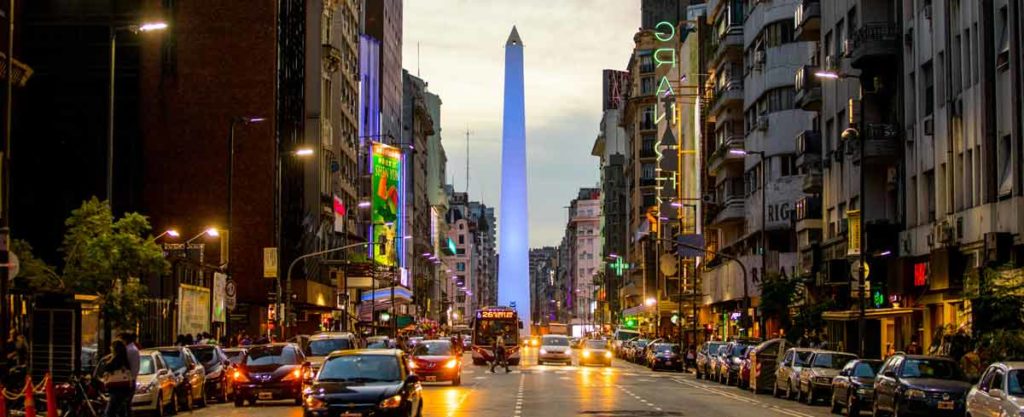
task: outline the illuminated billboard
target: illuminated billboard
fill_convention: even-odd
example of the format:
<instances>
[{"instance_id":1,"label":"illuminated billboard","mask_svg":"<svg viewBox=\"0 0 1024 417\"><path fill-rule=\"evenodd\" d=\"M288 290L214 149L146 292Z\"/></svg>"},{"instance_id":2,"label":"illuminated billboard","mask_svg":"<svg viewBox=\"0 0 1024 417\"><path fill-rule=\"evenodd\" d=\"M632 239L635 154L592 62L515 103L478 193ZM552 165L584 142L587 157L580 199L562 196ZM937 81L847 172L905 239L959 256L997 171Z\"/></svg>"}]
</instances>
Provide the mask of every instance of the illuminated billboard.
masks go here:
<instances>
[{"instance_id":1,"label":"illuminated billboard","mask_svg":"<svg viewBox=\"0 0 1024 417\"><path fill-rule=\"evenodd\" d=\"M401 204L401 198L399 187L399 183L401 172L401 154L400 149L375 142L372 145L372 171L371 180L372 190L371 221L373 225L374 261L380 265L393 266L397 265L396 248L396 230Z\"/></svg>"}]
</instances>

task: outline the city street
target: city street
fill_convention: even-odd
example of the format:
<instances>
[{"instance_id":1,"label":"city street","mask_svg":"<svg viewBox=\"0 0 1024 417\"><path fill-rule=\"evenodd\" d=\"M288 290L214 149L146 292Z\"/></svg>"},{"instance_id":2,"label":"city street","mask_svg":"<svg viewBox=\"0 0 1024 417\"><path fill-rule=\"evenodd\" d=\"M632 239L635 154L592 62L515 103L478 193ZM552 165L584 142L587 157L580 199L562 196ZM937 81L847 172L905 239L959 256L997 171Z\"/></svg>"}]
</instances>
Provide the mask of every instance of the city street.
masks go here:
<instances>
[{"instance_id":1,"label":"city street","mask_svg":"<svg viewBox=\"0 0 1024 417\"><path fill-rule=\"evenodd\" d=\"M527 416L622 416L627 417L660 416L736 417L771 411L773 415L802 417L830 415L827 406L810 406L765 395L755 396L749 392L704 381L696 381L692 375L669 372L651 372L646 368L616 359L611 368L535 364L536 349L527 349L526 365L507 374L500 372L492 374L482 367L469 366L464 370L462 387L453 387L447 384L425 384L424 417L444 416L514 417ZM287 401L276 404L261 404L256 407L235 408L232 404L216 404L192 413L198 417L216 416L293 417L301 416L301 410Z\"/></svg>"}]
</instances>

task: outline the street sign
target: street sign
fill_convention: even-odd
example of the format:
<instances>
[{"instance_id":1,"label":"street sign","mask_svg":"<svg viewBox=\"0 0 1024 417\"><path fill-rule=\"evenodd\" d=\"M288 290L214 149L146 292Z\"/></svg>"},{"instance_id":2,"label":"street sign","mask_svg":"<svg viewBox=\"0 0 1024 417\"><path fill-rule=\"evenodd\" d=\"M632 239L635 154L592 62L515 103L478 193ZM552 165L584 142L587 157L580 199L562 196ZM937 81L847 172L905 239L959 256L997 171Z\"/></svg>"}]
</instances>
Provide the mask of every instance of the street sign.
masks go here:
<instances>
[{"instance_id":1,"label":"street sign","mask_svg":"<svg viewBox=\"0 0 1024 417\"><path fill-rule=\"evenodd\" d=\"M510 307L512 308L516 308L516 303L515 301L511 301L510 303Z\"/></svg>"},{"instance_id":2,"label":"street sign","mask_svg":"<svg viewBox=\"0 0 1024 417\"><path fill-rule=\"evenodd\" d=\"M678 256L686 258L690 258L703 257L705 254L704 248L706 247L704 236L701 234L685 234L677 237L677 243L678 241L677 250Z\"/></svg>"},{"instance_id":3,"label":"street sign","mask_svg":"<svg viewBox=\"0 0 1024 417\"><path fill-rule=\"evenodd\" d=\"M263 253L263 274L264 278L277 278L278 262L278 255L276 247L265 247Z\"/></svg>"},{"instance_id":4,"label":"street sign","mask_svg":"<svg viewBox=\"0 0 1024 417\"><path fill-rule=\"evenodd\" d=\"M860 210L849 210L846 212L848 225L848 231L847 235L848 247L847 256L860 256L862 252L861 231L861 214Z\"/></svg>"},{"instance_id":5,"label":"street sign","mask_svg":"<svg viewBox=\"0 0 1024 417\"><path fill-rule=\"evenodd\" d=\"M234 281L229 278L225 286L225 307L229 312L234 311L237 305L237 298L236 287Z\"/></svg>"},{"instance_id":6,"label":"street sign","mask_svg":"<svg viewBox=\"0 0 1024 417\"><path fill-rule=\"evenodd\" d=\"M851 263L851 268L850 273L854 280L859 280L860 268L861 263L859 259ZM864 278L867 279L870 275L870 267L868 263L864 263Z\"/></svg>"}]
</instances>

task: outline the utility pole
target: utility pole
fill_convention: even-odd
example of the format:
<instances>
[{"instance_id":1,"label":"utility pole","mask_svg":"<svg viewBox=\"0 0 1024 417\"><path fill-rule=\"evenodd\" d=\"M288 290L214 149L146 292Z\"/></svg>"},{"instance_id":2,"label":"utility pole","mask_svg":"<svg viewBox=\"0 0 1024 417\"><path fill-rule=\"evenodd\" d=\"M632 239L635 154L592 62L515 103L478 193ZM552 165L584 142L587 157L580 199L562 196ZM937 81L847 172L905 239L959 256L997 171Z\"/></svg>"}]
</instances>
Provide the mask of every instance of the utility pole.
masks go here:
<instances>
[{"instance_id":1,"label":"utility pole","mask_svg":"<svg viewBox=\"0 0 1024 417\"><path fill-rule=\"evenodd\" d=\"M13 59L13 42L15 30L14 24L15 8L15 0L10 0L8 10L8 40L6 54L6 63L5 102L4 145L2 158L0 162L2 195L0 205L0 331L4 338L8 336L11 323L8 299L10 274L10 218L11 158L12 128L12 101L14 64ZM0 345L0 353L7 354L4 347Z\"/></svg>"}]
</instances>

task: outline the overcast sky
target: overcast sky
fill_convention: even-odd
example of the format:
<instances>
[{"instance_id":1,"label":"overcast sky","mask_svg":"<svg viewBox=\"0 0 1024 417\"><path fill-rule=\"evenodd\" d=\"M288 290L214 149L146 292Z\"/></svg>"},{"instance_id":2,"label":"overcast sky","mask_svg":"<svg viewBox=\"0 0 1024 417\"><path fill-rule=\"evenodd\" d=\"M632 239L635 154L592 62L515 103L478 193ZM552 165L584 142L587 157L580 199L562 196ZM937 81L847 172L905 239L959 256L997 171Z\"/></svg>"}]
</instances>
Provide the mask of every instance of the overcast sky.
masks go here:
<instances>
[{"instance_id":1,"label":"overcast sky","mask_svg":"<svg viewBox=\"0 0 1024 417\"><path fill-rule=\"evenodd\" d=\"M524 44L530 235L531 247L558 245L564 230L568 204L581 186L596 186L599 179L598 160L590 154L601 116L601 70L625 68L633 45L632 38L640 24L639 0L405 0L404 17L403 66L428 82L430 91L440 96L443 103L441 121L443 142L448 158L448 180L459 191L466 191L466 130L469 130L470 175L469 186L470 198L497 208L500 234L500 199L501 125L504 60L504 46L513 25L517 26Z\"/></svg>"}]
</instances>

